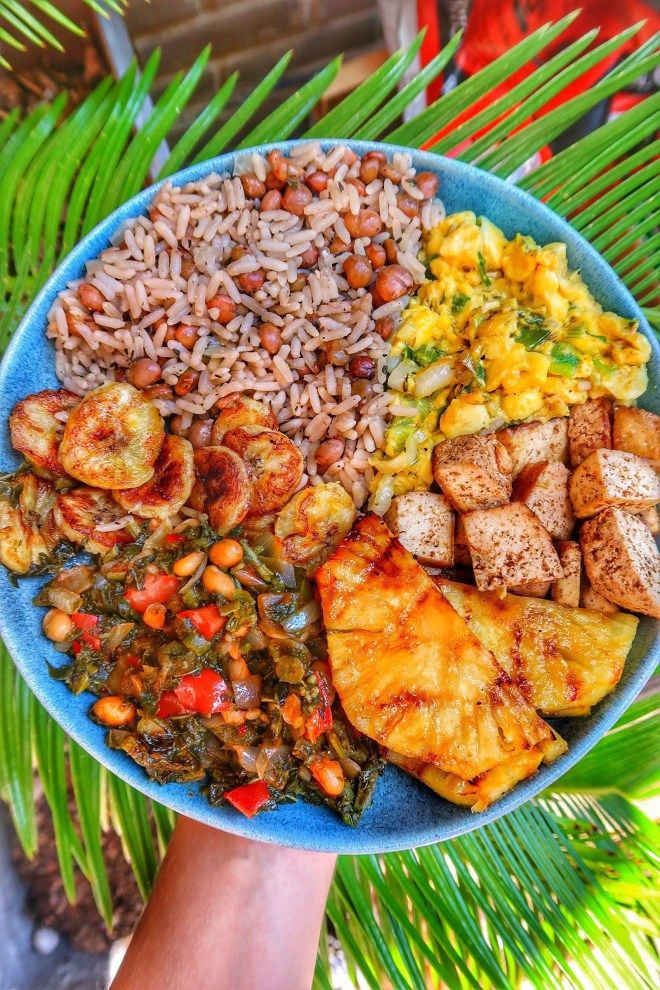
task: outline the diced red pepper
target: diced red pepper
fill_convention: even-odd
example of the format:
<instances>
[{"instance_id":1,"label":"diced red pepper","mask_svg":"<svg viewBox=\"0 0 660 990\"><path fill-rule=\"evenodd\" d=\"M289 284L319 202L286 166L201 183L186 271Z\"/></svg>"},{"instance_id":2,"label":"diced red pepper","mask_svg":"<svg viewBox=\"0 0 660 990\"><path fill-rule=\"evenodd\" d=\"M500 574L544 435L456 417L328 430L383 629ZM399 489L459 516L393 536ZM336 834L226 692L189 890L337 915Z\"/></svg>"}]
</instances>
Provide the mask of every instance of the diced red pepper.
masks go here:
<instances>
[{"instance_id":1,"label":"diced red pepper","mask_svg":"<svg viewBox=\"0 0 660 990\"><path fill-rule=\"evenodd\" d=\"M179 544L185 541L186 537L184 534L171 533L166 535L165 542L171 544Z\"/></svg>"},{"instance_id":2,"label":"diced red pepper","mask_svg":"<svg viewBox=\"0 0 660 990\"><path fill-rule=\"evenodd\" d=\"M184 675L173 690L164 692L161 696L157 711L158 717L167 718L173 715L196 713L208 717L231 708L230 693L228 687L222 676L210 668L203 668L199 675Z\"/></svg>"},{"instance_id":3,"label":"diced red pepper","mask_svg":"<svg viewBox=\"0 0 660 990\"><path fill-rule=\"evenodd\" d=\"M127 590L124 596L135 611L142 614L150 604L166 604L180 588L180 581L177 577L161 572L155 574L145 573L143 584L141 588L134 587Z\"/></svg>"},{"instance_id":4,"label":"diced red pepper","mask_svg":"<svg viewBox=\"0 0 660 990\"><path fill-rule=\"evenodd\" d=\"M210 640L223 628L228 619L220 611L218 605L208 605L195 609L182 611L178 613L178 618L183 619L187 619L192 623L195 628L205 639Z\"/></svg>"},{"instance_id":5,"label":"diced red pepper","mask_svg":"<svg viewBox=\"0 0 660 990\"><path fill-rule=\"evenodd\" d=\"M132 655L128 655L126 658L126 663L130 666L134 668L139 668L142 666L142 662L138 656Z\"/></svg>"},{"instance_id":6,"label":"diced red pepper","mask_svg":"<svg viewBox=\"0 0 660 990\"><path fill-rule=\"evenodd\" d=\"M72 641L72 651L75 657L80 653L82 649L82 644L77 640Z\"/></svg>"},{"instance_id":7,"label":"diced red pepper","mask_svg":"<svg viewBox=\"0 0 660 990\"><path fill-rule=\"evenodd\" d=\"M237 787L224 793L224 797L232 806L249 818L254 817L270 800L268 785L262 780L257 780L248 784Z\"/></svg>"},{"instance_id":8,"label":"diced red pepper","mask_svg":"<svg viewBox=\"0 0 660 990\"><path fill-rule=\"evenodd\" d=\"M70 618L75 626L82 631L81 640L93 649L97 651L101 650L101 639L90 631L99 623L99 616L81 612L71 613ZM80 651L80 645L78 651Z\"/></svg>"}]
</instances>

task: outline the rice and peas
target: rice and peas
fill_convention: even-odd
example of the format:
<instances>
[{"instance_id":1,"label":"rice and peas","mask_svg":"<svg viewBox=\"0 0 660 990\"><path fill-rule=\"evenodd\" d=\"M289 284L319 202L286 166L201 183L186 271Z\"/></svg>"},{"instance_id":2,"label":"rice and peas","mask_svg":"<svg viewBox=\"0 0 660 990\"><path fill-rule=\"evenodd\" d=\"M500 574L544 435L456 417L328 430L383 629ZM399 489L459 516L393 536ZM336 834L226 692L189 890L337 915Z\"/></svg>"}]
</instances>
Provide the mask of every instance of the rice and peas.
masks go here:
<instances>
[{"instance_id":1,"label":"rice and peas","mask_svg":"<svg viewBox=\"0 0 660 990\"><path fill-rule=\"evenodd\" d=\"M176 433L188 437L195 447L209 442L210 425L220 409L243 395L263 401L277 417L279 429L290 437L306 458L301 486L339 479L359 507L365 503L373 476L370 458L382 446L391 400L385 385L387 342L426 269L418 259L423 235L445 216L441 202L434 198L438 180L430 173L415 174L409 155L368 153L362 159L342 145L325 152L314 142L294 147L287 159L278 151L236 157L234 176L213 174L179 188L166 183L156 195L148 214L129 221L98 259L87 263L87 279L70 284L59 296L50 313L47 333L56 345L56 372L65 387L81 396L109 380L127 379L145 390Z\"/></svg>"}]
</instances>

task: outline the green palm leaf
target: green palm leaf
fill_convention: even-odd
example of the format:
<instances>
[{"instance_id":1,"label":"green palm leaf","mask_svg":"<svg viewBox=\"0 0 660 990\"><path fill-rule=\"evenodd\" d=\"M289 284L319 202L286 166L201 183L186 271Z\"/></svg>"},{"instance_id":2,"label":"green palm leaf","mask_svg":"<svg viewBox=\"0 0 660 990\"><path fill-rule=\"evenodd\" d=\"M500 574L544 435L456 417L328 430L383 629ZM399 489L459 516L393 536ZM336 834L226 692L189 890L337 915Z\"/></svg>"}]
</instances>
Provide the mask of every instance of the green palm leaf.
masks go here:
<instances>
[{"instance_id":1,"label":"green palm leaf","mask_svg":"<svg viewBox=\"0 0 660 990\"><path fill-rule=\"evenodd\" d=\"M41 48L49 46L63 52L63 45L47 26L42 18L54 22L72 34L80 36L86 34L80 26L49 0L0 0L0 40L18 50L25 50L27 42ZM126 0L84 0L88 7L96 13L107 18L110 12L123 13L126 7ZM0 65L11 69L11 64L4 58L0 57Z\"/></svg>"},{"instance_id":2,"label":"green palm leaf","mask_svg":"<svg viewBox=\"0 0 660 990\"><path fill-rule=\"evenodd\" d=\"M443 846L380 857L341 859L327 913L352 982L419 990L440 984L452 988L511 987L525 981L532 987L651 987L654 967L648 941L658 930L650 891L657 838L653 825L630 801L656 795L659 781L650 761L654 728L652 702L642 700L550 794L494 824ZM0 305L0 343L5 343L25 308L55 265L102 216L148 182L154 152L168 137L194 93L208 55L205 50L187 73L174 77L137 132L134 127L154 80L159 56L155 52L139 75L134 65L120 81L106 80L66 119L64 96L22 118L15 112L0 123L0 181L4 195L0 219L0 284L7 287ZM605 94L658 63L657 39L652 39L591 90L543 114L544 108L607 53L615 51L632 30L591 52L589 34L529 73L513 89L486 104L484 97L537 56L572 21L573 16L543 28L411 120L397 124L403 110L446 65L459 42L457 38L399 92L396 88L420 44L394 55L360 88L304 133L309 137L381 137L415 146L425 142L484 167L508 174ZM101 914L110 925L112 906L102 847L102 829L115 828L145 896L173 828L173 815L105 773L53 723L0 650L0 794L8 803L21 844L32 855L37 843L33 788L35 766L50 808L65 890L73 897L76 864L88 878ZM654 97L572 145L520 181L520 185L546 200L609 257L653 318L660 248L652 196L657 186L657 113L660 97ZM219 128L216 124L235 90L235 74L213 97L171 151L159 175L235 146L280 139L299 130L340 68L336 59L263 120L257 117L291 60L288 52ZM329 990L327 945L322 943L315 987ZM63 23L46 2L32 1L33 12ZM48 37L29 20L18 19L44 44ZM118 9L124 4L90 1L93 10ZM0 41L4 12L17 6L0 0Z\"/></svg>"}]
</instances>

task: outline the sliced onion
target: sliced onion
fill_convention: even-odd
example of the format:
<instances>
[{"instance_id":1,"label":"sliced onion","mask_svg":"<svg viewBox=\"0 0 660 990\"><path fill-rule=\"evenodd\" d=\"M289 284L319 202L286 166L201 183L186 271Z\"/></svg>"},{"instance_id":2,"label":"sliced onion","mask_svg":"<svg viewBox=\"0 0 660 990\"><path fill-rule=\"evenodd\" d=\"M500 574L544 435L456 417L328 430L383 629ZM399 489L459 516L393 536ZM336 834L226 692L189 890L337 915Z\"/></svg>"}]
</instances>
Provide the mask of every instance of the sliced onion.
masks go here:
<instances>
[{"instance_id":1,"label":"sliced onion","mask_svg":"<svg viewBox=\"0 0 660 990\"><path fill-rule=\"evenodd\" d=\"M136 625L132 622L125 622L113 626L105 641L105 647L107 651L111 653L120 646L123 641Z\"/></svg>"},{"instance_id":2,"label":"sliced onion","mask_svg":"<svg viewBox=\"0 0 660 990\"><path fill-rule=\"evenodd\" d=\"M254 650L259 651L265 649L267 645L267 639L263 632L255 626L252 626L249 631L246 639L249 644Z\"/></svg>"},{"instance_id":3,"label":"sliced onion","mask_svg":"<svg viewBox=\"0 0 660 990\"><path fill-rule=\"evenodd\" d=\"M267 619L260 619L258 626L259 629L265 636L278 642L291 643L296 641L284 630L282 626Z\"/></svg>"},{"instance_id":4,"label":"sliced onion","mask_svg":"<svg viewBox=\"0 0 660 990\"><path fill-rule=\"evenodd\" d=\"M47 591L49 602L52 606L69 615L78 611L82 603L81 595L63 588L51 587Z\"/></svg>"},{"instance_id":5,"label":"sliced onion","mask_svg":"<svg viewBox=\"0 0 660 990\"><path fill-rule=\"evenodd\" d=\"M269 557L266 556L262 557L262 563L280 577L286 587L293 590L296 586L296 579L295 570L293 566L290 562L279 557Z\"/></svg>"},{"instance_id":6,"label":"sliced onion","mask_svg":"<svg viewBox=\"0 0 660 990\"><path fill-rule=\"evenodd\" d=\"M415 398L420 399L430 396L439 389L445 387L451 383L455 375L451 359L442 359L435 362L415 375L414 388Z\"/></svg>"},{"instance_id":7,"label":"sliced onion","mask_svg":"<svg viewBox=\"0 0 660 990\"><path fill-rule=\"evenodd\" d=\"M241 584L247 587L263 590L269 588L269 584L248 567L236 567L232 569L231 574L236 577Z\"/></svg>"},{"instance_id":8,"label":"sliced onion","mask_svg":"<svg viewBox=\"0 0 660 990\"><path fill-rule=\"evenodd\" d=\"M236 755L240 767L247 773L253 775L256 771L256 762L259 751L257 747L241 745L236 745L232 747Z\"/></svg>"},{"instance_id":9,"label":"sliced onion","mask_svg":"<svg viewBox=\"0 0 660 990\"><path fill-rule=\"evenodd\" d=\"M413 465L417 458L417 448L419 443L425 439L426 435L423 431L417 430L407 439L404 450L399 454L393 458L380 460L376 465L379 471L385 474L395 475Z\"/></svg>"},{"instance_id":10,"label":"sliced onion","mask_svg":"<svg viewBox=\"0 0 660 990\"><path fill-rule=\"evenodd\" d=\"M78 565L68 568L66 568L58 574L51 584L50 588L61 588L79 594L87 590L91 587L93 580L93 570L91 566L87 565Z\"/></svg>"},{"instance_id":11,"label":"sliced onion","mask_svg":"<svg viewBox=\"0 0 660 990\"><path fill-rule=\"evenodd\" d=\"M380 479L375 492L369 504L369 508L375 513L381 516L385 514L390 507L394 492L394 476L385 476Z\"/></svg>"},{"instance_id":12,"label":"sliced onion","mask_svg":"<svg viewBox=\"0 0 660 990\"><path fill-rule=\"evenodd\" d=\"M311 599L305 605L298 609L282 621L281 625L288 633L293 634L299 633L321 618L321 606L315 599Z\"/></svg>"},{"instance_id":13,"label":"sliced onion","mask_svg":"<svg viewBox=\"0 0 660 990\"><path fill-rule=\"evenodd\" d=\"M260 778L264 778L272 767L285 761L291 752L291 748L284 745L264 744L260 749L256 759L256 771Z\"/></svg>"},{"instance_id":14,"label":"sliced onion","mask_svg":"<svg viewBox=\"0 0 660 990\"><path fill-rule=\"evenodd\" d=\"M353 779L359 775L361 771L360 765L352 759L348 757L342 757L339 761L341 767L347 780Z\"/></svg>"},{"instance_id":15,"label":"sliced onion","mask_svg":"<svg viewBox=\"0 0 660 990\"><path fill-rule=\"evenodd\" d=\"M414 362L404 358L389 375L388 382L388 389L400 390L403 386L408 376L412 374L418 370L418 365Z\"/></svg>"},{"instance_id":16,"label":"sliced onion","mask_svg":"<svg viewBox=\"0 0 660 990\"><path fill-rule=\"evenodd\" d=\"M231 682L234 694L234 702L236 707L242 710L247 710L258 708L261 702L261 693L262 679L257 675L249 675L243 679Z\"/></svg>"},{"instance_id":17,"label":"sliced onion","mask_svg":"<svg viewBox=\"0 0 660 990\"><path fill-rule=\"evenodd\" d=\"M288 593L270 593L257 595L257 606L260 617L269 621L274 621L272 610L278 606L292 601L292 596Z\"/></svg>"}]
</instances>

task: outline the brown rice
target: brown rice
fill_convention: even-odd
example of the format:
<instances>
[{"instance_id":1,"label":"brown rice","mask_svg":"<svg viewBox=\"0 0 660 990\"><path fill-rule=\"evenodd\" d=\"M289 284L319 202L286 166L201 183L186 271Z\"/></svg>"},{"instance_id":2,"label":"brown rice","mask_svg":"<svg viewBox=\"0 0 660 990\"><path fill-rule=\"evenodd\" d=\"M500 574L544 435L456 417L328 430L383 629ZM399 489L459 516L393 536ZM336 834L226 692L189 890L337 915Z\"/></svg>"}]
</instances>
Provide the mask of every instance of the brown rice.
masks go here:
<instances>
[{"instance_id":1,"label":"brown rice","mask_svg":"<svg viewBox=\"0 0 660 990\"><path fill-rule=\"evenodd\" d=\"M163 416L172 416L171 427L185 436L195 420L212 418L223 403L244 392L269 404L281 428L302 450L307 464L303 484L339 479L360 507L364 503L373 473L368 459L382 444L390 399L385 390L385 360L389 345L374 331L375 320L388 315L396 319L409 300L408 295L375 308L368 289L350 289L342 268L348 252L333 254L328 245L336 238L351 243L345 217L366 207L379 213L384 229L372 239L379 243L394 237L398 262L412 274L416 285L424 279L424 268L418 258L423 230L432 228L445 214L439 200L424 200L418 214L410 218L396 205L399 191L422 201L408 154L395 153L390 164L401 176L399 183L377 177L363 193L347 180L358 178L360 159L342 145L325 154L317 143L305 143L290 151L290 160L307 174L320 169L329 176L326 190L312 198L301 217L280 208L260 213L259 201L247 198L239 175L249 172L262 182L271 166L257 153L237 157L234 176L213 174L179 188L167 183L158 192L147 215L130 220L99 259L87 263L87 281L103 295L103 312L92 312L82 304L78 292L80 281L69 284L51 309L47 333L56 345L56 373L65 386L80 395L123 374L133 362L145 356L161 366L161 383L174 387L187 368L199 374L194 388L185 395L154 399ZM367 354L377 366L365 398L355 394L347 366L351 355ZM344 455L322 476L313 457L320 441L336 437L344 441ZM206 302L218 294L228 295L238 307L235 318L223 325ZM281 349L272 355L261 346L258 329L261 322L272 323L281 333ZM182 324L196 328L199 337L191 349L168 337L168 330ZM266 276L262 287L251 295L240 290L238 277L259 270ZM299 259L312 244L319 252L317 264L305 269ZM351 252L363 256L371 239L364 237L352 241ZM232 261L229 253L238 245L248 252Z\"/></svg>"}]
</instances>

